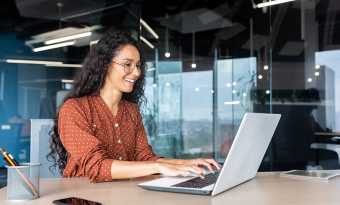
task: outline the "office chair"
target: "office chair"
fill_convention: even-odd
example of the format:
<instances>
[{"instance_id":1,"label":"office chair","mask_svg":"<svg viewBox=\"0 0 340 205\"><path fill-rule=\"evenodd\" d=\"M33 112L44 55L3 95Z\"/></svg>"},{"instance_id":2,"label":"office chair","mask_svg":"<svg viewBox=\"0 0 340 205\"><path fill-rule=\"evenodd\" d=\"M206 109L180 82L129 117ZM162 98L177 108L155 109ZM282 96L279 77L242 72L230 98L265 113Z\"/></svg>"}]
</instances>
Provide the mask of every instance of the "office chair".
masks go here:
<instances>
[{"instance_id":1,"label":"office chair","mask_svg":"<svg viewBox=\"0 0 340 205\"><path fill-rule=\"evenodd\" d=\"M312 149L323 149L336 152L338 156L339 162L340 165L340 145L336 144L320 143L312 143L311 146Z\"/></svg>"},{"instance_id":2,"label":"office chair","mask_svg":"<svg viewBox=\"0 0 340 205\"><path fill-rule=\"evenodd\" d=\"M47 160L46 156L50 151L50 143L49 141L50 137L49 132L52 128L54 124L54 122L50 119L31 119L31 137L30 162L33 163L42 163L42 166L40 168L40 178L56 178L61 177L60 173L56 170L53 170L53 174L50 170L49 167L53 165L54 163Z\"/></svg>"},{"instance_id":3,"label":"office chair","mask_svg":"<svg viewBox=\"0 0 340 205\"><path fill-rule=\"evenodd\" d=\"M25 142L24 141L21 135L23 123L5 123L4 124L0 124L0 135L1 139L0 146L5 149L7 153L12 154L15 159L19 162L28 162L29 153L27 153L24 157L20 156L21 152L25 152L24 147ZM4 160L0 160L0 167L4 167L7 165L2 161Z\"/></svg>"}]
</instances>

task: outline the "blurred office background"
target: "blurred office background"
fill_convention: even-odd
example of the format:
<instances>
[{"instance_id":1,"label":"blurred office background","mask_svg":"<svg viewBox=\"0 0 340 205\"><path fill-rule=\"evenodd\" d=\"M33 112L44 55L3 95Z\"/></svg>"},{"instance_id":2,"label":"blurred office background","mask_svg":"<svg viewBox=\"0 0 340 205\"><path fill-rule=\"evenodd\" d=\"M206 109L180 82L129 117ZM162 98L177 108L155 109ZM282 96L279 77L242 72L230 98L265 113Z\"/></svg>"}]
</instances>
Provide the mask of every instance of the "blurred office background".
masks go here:
<instances>
[{"instance_id":1,"label":"blurred office background","mask_svg":"<svg viewBox=\"0 0 340 205\"><path fill-rule=\"evenodd\" d=\"M125 31L141 42L147 55L148 64L147 81L145 91L148 102L144 118L144 123L149 142L157 154L169 158L213 158L222 163L226 157L245 112L270 113L282 114L281 120L258 171L282 171L292 169L339 169L340 125L340 37L340 5L338 0L297 0L258 9L265 0L138 0L121 1L115 0L10 0L1 2L0 15L0 145L20 162L30 162L30 119L51 119L64 95L72 87L73 77L88 52L107 31ZM5 183L6 175L5 164L0 161L0 186ZM58 41L51 41L62 37L69 37Z\"/></svg>"}]
</instances>

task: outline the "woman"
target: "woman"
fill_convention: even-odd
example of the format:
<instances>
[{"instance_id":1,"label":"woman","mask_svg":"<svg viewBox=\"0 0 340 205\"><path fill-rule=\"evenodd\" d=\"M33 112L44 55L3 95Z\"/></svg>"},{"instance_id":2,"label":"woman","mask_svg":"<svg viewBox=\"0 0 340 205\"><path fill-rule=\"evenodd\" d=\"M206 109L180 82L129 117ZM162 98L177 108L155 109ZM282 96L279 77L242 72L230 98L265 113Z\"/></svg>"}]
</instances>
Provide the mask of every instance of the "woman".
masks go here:
<instances>
[{"instance_id":1,"label":"woman","mask_svg":"<svg viewBox=\"0 0 340 205\"><path fill-rule=\"evenodd\" d=\"M144 92L146 61L140 45L129 34L118 32L112 32L103 37L85 59L82 67L75 77L74 86L65 98L64 103L54 119L55 123L51 143L51 153L47 156L54 158L58 154L59 158L56 164L63 177L87 177L93 183L116 179L138 177L158 173L170 176L175 176L183 174L195 173L204 179L205 170L199 166L206 166L213 173L212 164L220 170L221 165L212 159L196 159L186 160L161 158L156 155L148 143L139 108L145 101Z\"/></svg>"}]
</instances>

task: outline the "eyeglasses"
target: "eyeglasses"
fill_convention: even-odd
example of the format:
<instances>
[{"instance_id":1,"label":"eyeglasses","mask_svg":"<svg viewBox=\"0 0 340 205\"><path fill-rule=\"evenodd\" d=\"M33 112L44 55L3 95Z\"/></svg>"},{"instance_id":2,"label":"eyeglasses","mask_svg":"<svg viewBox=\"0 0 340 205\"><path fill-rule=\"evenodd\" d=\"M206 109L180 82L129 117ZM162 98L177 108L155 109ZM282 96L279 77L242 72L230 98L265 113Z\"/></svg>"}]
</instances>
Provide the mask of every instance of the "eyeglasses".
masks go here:
<instances>
[{"instance_id":1,"label":"eyeglasses","mask_svg":"<svg viewBox=\"0 0 340 205\"><path fill-rule=\"evenodd\" d=\"M141 65L141 63L140 63L137 65L135 64L133 60L127 60L123 63L125 64L122 64L112 61L113 63L123 66L124 70L125 73L128 74L132 73L137 66L137 68L141 74L142 72L142 71L140 67Z\"/></svg>"}]
</instances>

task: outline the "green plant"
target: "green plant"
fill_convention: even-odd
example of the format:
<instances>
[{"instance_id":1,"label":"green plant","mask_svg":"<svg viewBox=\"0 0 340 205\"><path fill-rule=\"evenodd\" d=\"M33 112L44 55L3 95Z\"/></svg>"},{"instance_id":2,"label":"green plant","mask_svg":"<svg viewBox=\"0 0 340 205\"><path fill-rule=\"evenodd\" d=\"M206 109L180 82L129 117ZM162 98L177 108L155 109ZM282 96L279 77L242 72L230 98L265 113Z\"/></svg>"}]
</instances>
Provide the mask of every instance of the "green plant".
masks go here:
<instances>
[{"instance_id":1,"label":"green plant","mask_svg":"<svg viewBox=\"0 0 340 205\"><path fill-rule=\"evenodd\" d=\"M291 94L293 95L289 98L287 100L291 102L295 102L293 101L297 98L295 94Z\"/></svg>"}]
</instances>

